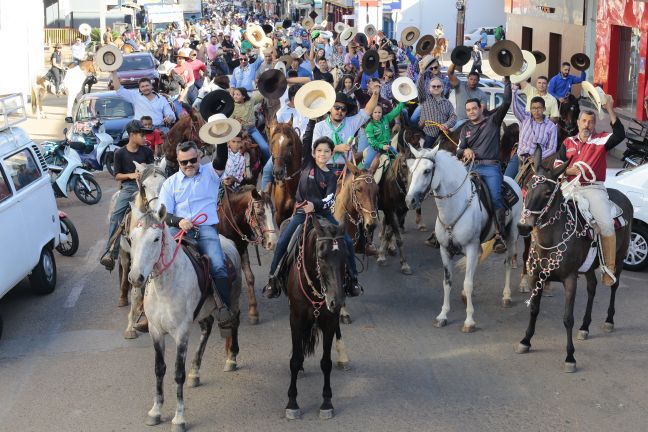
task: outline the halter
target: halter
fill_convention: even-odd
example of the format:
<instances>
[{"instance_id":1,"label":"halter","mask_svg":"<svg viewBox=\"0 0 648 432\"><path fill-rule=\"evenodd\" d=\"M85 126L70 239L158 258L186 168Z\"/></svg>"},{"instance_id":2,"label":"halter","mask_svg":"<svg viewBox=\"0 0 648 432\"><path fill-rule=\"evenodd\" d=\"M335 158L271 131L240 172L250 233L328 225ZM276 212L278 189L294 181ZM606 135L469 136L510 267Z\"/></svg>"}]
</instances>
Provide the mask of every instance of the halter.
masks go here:
<instances>
[{"instance_id":1,"label":"halter","mask_svg":"<svg viewBox=\"0 0 648 432\"><path fill-rule=\"evenodd\" d=\"M137 180L138 185L140 189L145 189L143 181L152 175L158 174L167 179L166 173L162 170L156 166L152 168L152 173L144 177L143 176L141 180ZM155 200L159 199L159 195L155 196L149 200L146 196L146 192L143 195L143 200L146 208L151 209L150 204Z\"/></svg>"},{"instance_id":2,"label":"halter","mask_svg":"<svg viewBox=\"0 0 648 432\"><path fill-rule=\"evenodd\" d=\"M553 203L555 197L560 189L560 184L556 181L542 175L535 174L531 177L530 186L532 190L544 183L552 183L555 185L551 195L545 206L540 210L536 211L530 210L525 207L522 212L521 222L526 223L526 218L532 215L537 215L536 224L540 228L553 224L562 214L562 205L553 217L549 219L546 223L538 225L541 219L548 211Z\"/></svg>"},{"instance_id":3,"label":"halter","mask_svg":"<svg viewBox=\"0 0 648 432\"><path fill-rule=\"evenodd\" d=\"M222 205L224 210L223 214L226 220L243 241L257 245L262 243L265 233L274 233L276 230L266 229L262 228L258 221L258 218L256 213L255 204L262 202L262 200L257 200L251 199L246 209L245 214L246 221L254 233L254 239L251 239L243 233L241 229L236 222L236 218L233 214L230 203L228 189L224 187L224 193L225 201L227 201L227 206Z\"/></svg>"}]
</instances>

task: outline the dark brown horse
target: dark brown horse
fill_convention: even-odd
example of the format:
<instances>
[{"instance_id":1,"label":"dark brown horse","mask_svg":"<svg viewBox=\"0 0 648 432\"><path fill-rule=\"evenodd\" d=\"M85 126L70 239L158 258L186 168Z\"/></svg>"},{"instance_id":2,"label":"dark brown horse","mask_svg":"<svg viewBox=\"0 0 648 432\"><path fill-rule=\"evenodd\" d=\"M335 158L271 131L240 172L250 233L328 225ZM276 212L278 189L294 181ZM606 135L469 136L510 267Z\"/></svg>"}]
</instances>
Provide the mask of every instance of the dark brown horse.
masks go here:
<instances>
[{"instance_id":1,"label":"dark brown horse","mask_svg":"<svg viewBox=\"0 0 648 432\"><path fill-rule=\"evenodd\" d=\"M248 248L248 243L261 244L268 251L273 250L277 241L277 229L275 225L272 204L269 197L264 194L259 194L254 185L247 185L234 192L226 188L223 197L220 201L218 209L219 223L219 232L234 242L241 257L241 265L246 279L248 295L248 317L251 324L257 324L259 319L254 288L255 278L251 269Z\"/></svg>"},{"instance_id":2,"label":"dark brown horse","mask_svg":"<svg viewBox=\"0 0 648 432\"><path fill-rule=\"evenodd\" d=\"M258 177L262 169L261 154L257 144L253 141L249 135L245 134L243 135L241 151L244 155L246 163L243 180L240 184L246 185L248 184L253 185L257 184Z\"/></svg>"},{"instance_id":3,"label":"dark brown horse","mask_svg":"<svg viewBox=\"0 0 648 432\"><path fill-rule=\"evenodd\" d=\"M201 127L205 122L200 115L199 110L185 106L189 115L181 117L171 128L165 137L162 149L166 161L167 167L176 167L173 172L177 171L177 159L176 148L177 144L187 141L194 141L204 155L206 151L212 151L214 146L205 145L199 137L199 131ZM167 175L171 174L167 168Z\"/></svg>"},{"instance_id":4,"label":"dark brown horse","mask_svg":"<svg viewBox=\"0 0 648 432\"><path fill-rule=\"evenodd\" d=\"M299 180L299 174L301 170L302 156L302 143L297 133L292 126L292 121L288 123L278 123L273 119L270 124L269 128L270 132L269 143L270 151L273 163L273 179L272 195L275 206L275 217L276 225L280 226L283 221L290 217L293 211L295 203L295 196Z\"/></svg>"},{"instance_id":5,"label":"dark brown horse","mask_svg":"<svg viewBox=\"0 0 648 432\"><path fill-rule=\"evenodd\" d=\"M570 94L566 102L560 104L559 111L560 115L560 119L557 125L558 127L558 144L560 145L568 137L576 135L578 131L577 121L580 114L580 107L578 99L574 96Z\"/></svg>"}]
</instances>

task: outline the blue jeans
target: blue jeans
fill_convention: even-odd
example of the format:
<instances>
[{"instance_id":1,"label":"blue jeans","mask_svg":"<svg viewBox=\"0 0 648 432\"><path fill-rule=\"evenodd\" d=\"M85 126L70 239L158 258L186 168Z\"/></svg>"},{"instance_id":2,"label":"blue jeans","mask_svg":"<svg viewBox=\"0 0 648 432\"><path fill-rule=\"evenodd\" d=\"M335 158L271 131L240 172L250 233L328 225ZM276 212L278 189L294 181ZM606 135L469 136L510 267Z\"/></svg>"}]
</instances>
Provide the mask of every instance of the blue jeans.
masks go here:
<instances>
[{"instance_id":1,"label":"blue jeans","mask_svg":"<svg viewBox=\"0 0 648 432\"><path fill-rule=\"evenodd\" d=\"M273 167L273 163L271 158L270 157L264 166L262 171L261 190L264 191L267 185L273 182L273 173L272 175Z\"/></svg>"},{"instance_id":2,"label":"blue jeans","mask_svg":"<svg viewBox=\"0 0 648 432\"><path fill-rule=\"evenodd\" d=\"M267 161L270 157L269 146L263 135L259 132L257 128L253 126L248 129L248 133L252 138L258 146L262 153L263 161Z\"/></svg>"},{"instance_id":3,"label":"blue jeans","mask_svg":"<svg viewBox=\"0 0 648 432\"><path fill-rule=\"evenodd\" d=\"M286 252L292 237L300 224L303 224L306 218L306 214L302 212L296 212L282 233L277 243L270 269L270 275L274 275L277 267L281 259ZM351 274L355 277L357 277L357 270L355 260L355 255L353 242L348 234L345 232L344 239L348 251L349 251L347 264L348 264ZM325 218L336 226L338 223L331 213L326 213Z\"/></svg>"},{"instance_id":4,"label":"blue jeans","mask_svg":"<svg viewBox=\"0 0 648 432\"><path fill-rule=\"evenodd\" d=\"M369 169L375 157L379 154L374 148L369 146L366 150L364 155L362 164L364 168L365 169Z\"/></svg>"},{"instance_id":5,"label":"blue jeans","mask_svg":"<svg viewBox=\"0 0 648 432\"><path fill-rule=\"evenodd\" d=\"M357 134L358 140L358 152L362 152L365 148L369 147L369 144L367 136L365 131L364 128L360 128L362 129L359 129Z\"/></svg>"},{"instance_id":6,"label":"blue jeans","mask_svg":"<svg viewBox=\"0 0 648 432\"><path fill-rule=\"evenodd\" d=\"M517 175L519 170L519 158L516 152L511 158L509 162L505 171L504 175L514 179Z\"/></svg>"},{"instance_id":7,"label":"blue jeans","mask_svg":"<svg viewBox=\"0 0 648 432\"><path fill-rule=\"evenodd\" d=\"M129 204L133 199L134 194L138 191L138 187L135 181L131 182L126 182L121 185L121 188L112 213L110 218L108 236L108 241L106 247L106 252L110 246L110 239L114 235L126 212L129 207ZM115 245L113 252L113 257L117 258L119 251L119 239Z\"/></svg>"},{"instance_id":8,"label":"blue jeans","mask_svg":"<svg viewBox=\"0 0 648 432\"><path fill-rule=\"evenodd\" d=\"M473 171L478 173L486 184L490 194L492 203L495 209L500 209L504 207L501 198L501 191L503 176L499 165L474 164Z\"/></svg>"}]
</instances>

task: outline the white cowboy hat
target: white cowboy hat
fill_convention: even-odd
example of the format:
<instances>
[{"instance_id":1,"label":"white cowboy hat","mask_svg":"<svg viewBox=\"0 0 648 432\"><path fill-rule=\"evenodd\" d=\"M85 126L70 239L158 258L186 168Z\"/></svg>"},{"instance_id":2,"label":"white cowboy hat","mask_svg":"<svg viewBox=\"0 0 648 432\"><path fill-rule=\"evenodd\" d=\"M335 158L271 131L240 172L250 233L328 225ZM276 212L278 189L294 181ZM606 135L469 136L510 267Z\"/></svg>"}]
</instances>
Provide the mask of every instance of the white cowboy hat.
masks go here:
<instances>
[{"instance_id":1,"label":"white cowboy hat","mask_svg":"<svg viewBox=\"0 0 648 432\"><path fill-rule=\"evenodd\" d=\"M325 30L320 32L320 37L327 40L332 38L333 37L333 33Z\"/></svg>"},{"instance_id":2,"label":"white cowboy hat","mask_svg":"<svg viewBox=\"0 0 648 432\"><path fill-rule=\"evenodd\" d=\"M157 69L160 74L168 75L177 65L167 60L163 63L159 65Z\"/></svg>"},{"instance_id":3,"label":"white cowboy hat","mask_svg":"<svg viewBox=\"0 0 648 432\"><path fill-rule=\"evenodd\" d=\"M335 24L334 28L335 32L340 33L342 33L348 26L343 22L339 22Z\"/></svg>"},{"instance_id":4,"label":"white cowboy hat","mask_svg":"<svg viewBox=\"0 0 648 432\"><path fill-rule=\"evenodd\" d=\"M309 17L305 17L302 21L301 24L305 29L310 30L315 24L315 23L313 19Z\"/></svg>"},{"instance_id":5,"label":"white cowboy hat","mask_svg":"<svg viewBox=\"0 0 648 432\"><path fill-rule=\"evenodd\" d=\"M415 84L410 77L399 77L392 83L391 88L393 96L397 101L402 102L406 102L414 99L418 96L418 92Z\"/></svg>"},{"instance_id":6,"label":"white cowboy hat","mask_svg":"<svg viewBox=\"0 0 648 432\"><path fill-rule=\"evenodd\" d=\"M234 119L225 117L225 114L217 113L210 116L208 122L201 127L199 131L199 137L203 142L216 145L226 143L238 134L241 130L241 124Z\"/></svg>"},{"instance_id":7,"label":"white cowboy hat","mask_svg":"<svg viewBox=\"0 0 648 432\"><path fill-rule=\"evenodd\" d=\"M296 59L300 59L307 51L301 47L298 46L298 47L290 53L291 57Z\"/></svg>"},{"instance_id":8,"label":"white cowboy hat","mask_svg":"<svg viewBox=\"0 0 648 432\"><path fill-rule=\"evenodd\" d=\"M301 87L296 94L294 100L294 106L298 113L310 119L314 119L320 117L330 111L331 107L335 104L336 98L335 90L332 85L325 81L319 80L309 82Z\"/></svg>"},{"instance_id":9,"label":"white cowboy hat","mask_svg":"<svg viewBox=\"0 0 648 432\"><path fill-rule=\"evenodd\" d=\"M375 26L373 24L370 24L366 25L363 32L369 39L377 34L377 30Z\"/></svg>"},{"instance_id":10,"label":"white cowboy hat","mask_svg":"<svg viewBox=\"0 0 648 432\"><path fill-rule=\"evenodd\" d=\"M246 40L250 42L253 46L257 48L261 48L267 46L268 42L272 43L272 40L267 37L265 32L261 26L254 24L248 24L248 27L246 28L245 35Z\"/></svg>"},{"instance_id":11,"label":"white cowboy hat","mask_svg":"<svg viewBox=\"0 0 648 432\"><path fill-rule=\"evenodd\" d=\"M110 72L118 70L121 66L123 62L123 55L121 51L116 47L112 45L105 45L96 52L94 58L100 70L106 72Z\"/></svg>"},{"instance_id":12,"label":"white cowboy hat","mask_svg":"<svg viewBox=\"0 0 648 432\"><path fill-rule=\"evenodd\" d=\"M286 73L286 68L287 70L285 63L281 61L279 61L275 64L274 69L281 70L285 75Z\"/></svg>"},{"instance_id":13,"label":"white cowboy hat","mask_svg":"<svg viewBox=\"0 0 648 432\"><path fill-rule=\"evenodd\" d=\"M525 81L532 75L536 68L537 64L536 58L532 52L526 50L522 50L523 57L524 59L522 67L518 73L511 75L510 81L515 84Z\"/></svg>"},{"instance_id":14,"label":"white cowboy hat","mask_svg":"<svg viewBox=\"0 0 648 432\"><path fill-rule=\"evenodd\" d=\"M357 30L352 27L348 27L340 34L339 38L340 42L343 46L346 46L350 44L354 39L356 34L357 34Z\"/></svg>"},{"instance_id":15,"label":"white cowboy hat","mask_svg":"<svg viewBox=\"0 0 648 432\"><path fill-rule=\"evenodd\" d=\"M582 81L581 84L582 89L581 96L588 98L595 106L599 114L601 113L601 109L603 104L607 98L605 93L600 87L596 87L591 83L587 81Z\"/></svg>"},{"instance_id":16,"label":"white cowboy hat","mask_svg":"<svg viewBox=\"0 0 648 432\"><path fill-rule=\"evenodd\" d=\"M79 31L82 35L87 36L91 34L92 28L89 24L85 23L84 23L79 26Z\"/></svg>"}]
</instances>

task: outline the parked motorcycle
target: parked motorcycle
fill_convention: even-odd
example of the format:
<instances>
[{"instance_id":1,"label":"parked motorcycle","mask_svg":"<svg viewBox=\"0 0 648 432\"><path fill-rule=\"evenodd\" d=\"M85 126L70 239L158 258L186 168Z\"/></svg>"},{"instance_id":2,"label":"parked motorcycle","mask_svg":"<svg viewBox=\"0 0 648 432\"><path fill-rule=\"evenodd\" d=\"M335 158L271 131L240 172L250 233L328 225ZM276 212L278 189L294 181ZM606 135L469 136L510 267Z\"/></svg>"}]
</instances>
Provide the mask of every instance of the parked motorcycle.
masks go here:
<instances>
[{"instance_id":1,"label":"parked motorcycle","mask_svg":"<svg viewBox=\"0 0 648 432\"><path fill-rule=\"evenodd\" d=\"M623 164L623 168L630 168L642 165L648 162L648 126L633 119L635 125L629 126L626 135L627 140L626 145L627 147L622 158Z\"/></svg>"},{"instance_id":2,"label":"parked motorcycle","mask_svg":"<svg viewBox=\"0 0 648 432\"><path fill-rule=\"evenodd\" d=\"M114 176L114 154L118 147L114 144L113 139L105 130L103 124L99 121L91 130L88 135L72 134L69 140L81 142L83 141L85 145L79 153L84 168L91 171L93 170L102 171L105 167L108 172ZM94 140L97 144L92 144Z\"/></svg>"},{"instance_id":3,"label":"parked motorcycle","mask_svg":"<svg viewBox=\"0 0 648 432\"><path fill-rule=\"evenodd\" d=\"M61 229L59 245L55 249L64 256L72 256L77 252L79 245L79 240L78 233L74 225L65 212L59 210L59 217Z\"/></svg>"}]
</instances>

